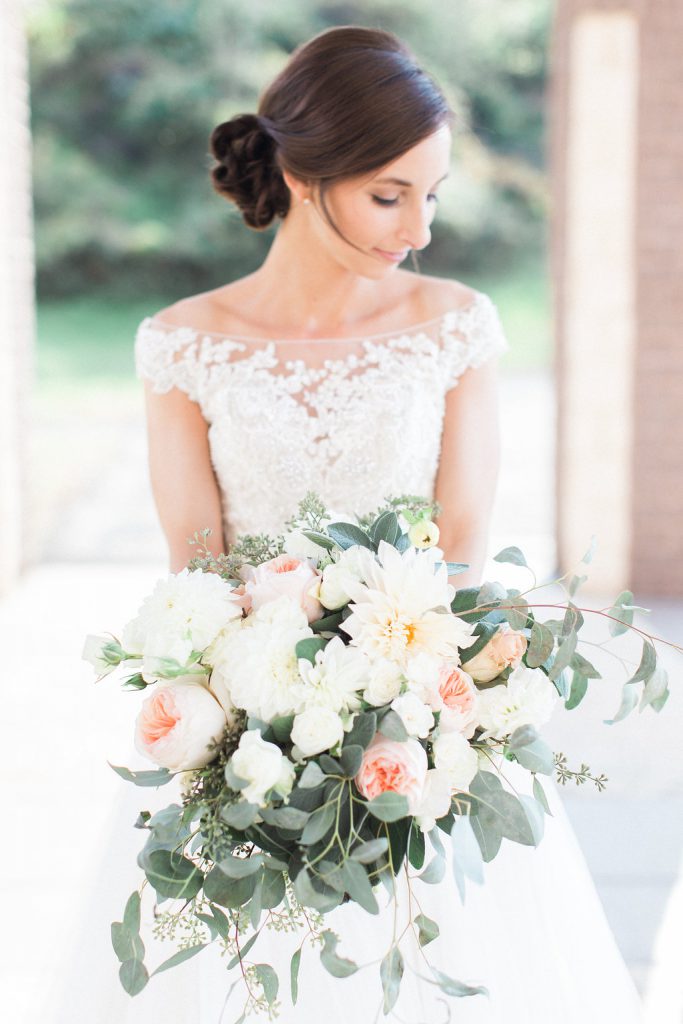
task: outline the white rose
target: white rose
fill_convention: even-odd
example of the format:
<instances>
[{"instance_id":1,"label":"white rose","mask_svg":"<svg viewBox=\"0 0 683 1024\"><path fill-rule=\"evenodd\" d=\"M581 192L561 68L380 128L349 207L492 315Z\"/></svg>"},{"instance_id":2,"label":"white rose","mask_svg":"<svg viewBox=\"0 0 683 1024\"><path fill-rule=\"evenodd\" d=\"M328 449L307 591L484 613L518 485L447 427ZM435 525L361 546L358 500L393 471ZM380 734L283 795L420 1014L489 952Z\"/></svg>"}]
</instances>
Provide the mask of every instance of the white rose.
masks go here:
<instances>
[{"instance_id":1,"label":"white rose","mask_svg":"<svg viewBox=\"0 0 683 1024\"><path fill-rule=\"evenodd\" d=\"M333 610L338 610L349 603L350 597L347 587L349 583L353 586L364 579L363 569L364 561L360 547L354 546L341 552L336 561L326 566L323 570L319 594L319 598L326 609Z\"/></svg>"},{"instance_id":2,"label":"white rose","mask_svg":"<svg viewBox=\"0 0 683 1024\"><path fill-rule=\"evenodd\" d=\"M309 757L330 749L342 740L344 733L343 722L339 715L330 708L322 706L313 706L295 716L291 733L291 739L295 747L294 753L303 757Z\"/></svg>"},{"instance_id":3,"label":"white rose","mask_svg":"<svg viewBox=\"0 0 683 1024\"><path fill-rule=\"evenodd\" d=\"M303 559L313 558L318 561L327 555L327 550L304 535L303 531L299 529L295 529L284 534L283 543L283 547L284 553Z\"/></svg>"},{"instance_id":4,"label":"white rose","mask_svg":"<svg viewBox=\"0 0 683 1024\"><path fill-rule=\"evenodd\" d=\"M379 658L371 663L369 671L369 680L363 695L367 702L375 706L381 706L391 702L400 692L402 680L401 670L395 663L385 658Z\"/></svg>"},{"instance_id":5,"label":"white rose","mask_svg":"<svg viewBox=\"0 0 683 1024\"><path fill-rule=\"evenodd\" d=\"M434 724L434 717L431 709L414 693L409 691L395 698L391 703L391 707L400 717L409 735L423 738L427 737Z\"/></svg>"},{"instance_id":6,"label":"white rose","mask_svg":"<svg viewBox=\"0 0 683 1024\"><path fill-rule=\"evenodd\" d=\"M242 795L248 802L264 806L267 802L267 795L273 788L282 796L287 796L291 791L295 775L294 766L276 744L264 740L259 730L254 729L243 732L237 750L233 753L230 763L235 775L249 784L241 790Z\"/></svg>"},{"instance_id":7,"label":"white rose","mask_svg":"<svg viewBox=\"0 0 683 1024\"><path fill-rule=\"evenodd\" d=\"M503 739L521 725L531 725L537 727L548 721L552 714L558 697L557 690L541 669L532 669L521 665L512 671L505 684L500 684L480 691L478 695L477 710L479 724L484 730L482 738Z\"/></svg>"},{"instance_id":8,"label":"white rose","mask_svg":"<svg viewBox=\"0 0 683 1024\"><path fill-rule=\"evenodd\" d=\"M451 806L451 784L448 772L436 768L427 770L424 785L416 813L417 822L422 831L429 832L434 828L436 821L447 814Z\"/></svg>"},{"instance_id":9,"label":"white rose","mask_svg":"<svg viewBox=\"0 0 683 1024\"><path fill-rule=\"evenodd\" d=\"M152 694L144 700L136 721L135 732L135 745L138 751L153 762L174 772L200 768L209 763L216 756L217 750L210 751L208 746L221 740L226 722L226 715L218 702L205 686L190 682L155 684Z\"/></svg>"},{"instance_id":10,"label":"white rose","mask_svg":"<svg viewBox=\"0 0 683 1024\"><path fill-rule=\"evenodd\" d=\"M409 688L413 691L424 701L428 702L437 711L440 707L440 703L437 699L439 674L442 663L442 659L426 652L421 652L409 658L405 670Z\"/></svg>"},{"instance_id":11,"label":"white rose","mask_svg":"<svg viewBox=\"0 0 683 1024\"><path fill-rule=\"evenodd\" d=\"M432 745L435 767L444 770L448 775L452 789L457 790L467 790L478 769L478 762L477 753L465 738L458 732L446 732L439 735Z\"/></svg>"}]
</instances>

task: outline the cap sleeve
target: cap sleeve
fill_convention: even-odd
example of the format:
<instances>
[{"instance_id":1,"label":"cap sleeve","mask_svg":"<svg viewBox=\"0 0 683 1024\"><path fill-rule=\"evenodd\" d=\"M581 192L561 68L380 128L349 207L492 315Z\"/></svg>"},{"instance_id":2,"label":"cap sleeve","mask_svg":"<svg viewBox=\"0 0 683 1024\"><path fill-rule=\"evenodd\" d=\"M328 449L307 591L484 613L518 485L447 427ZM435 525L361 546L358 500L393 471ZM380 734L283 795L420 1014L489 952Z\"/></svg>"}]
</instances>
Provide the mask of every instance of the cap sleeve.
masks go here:
<instances>
[{"instance_id":1,"label":"cap sleeve","mask_svg":"<svg viewBox=\"0 0 683 1024\"><path fill-rule=\"evenodd\" d=\"M149 381L155 393L165 393L176 387L183 391L194 401L198 401L198 378L197 333L194 329L185 327L174 327L160 322L153 317L146 317L139 325L135 338L135 367L138 378Z\"/></svg>"},{"instance_id":2,"label":"cap sleeve","mask_svg":"<svg viewBox=\"0 0 683 1024\"><path fill-rule=\"evenodd\" d=\"M509 343L503 328L497 307L487 294L477 291L474 301L463 310L456 310L446 315L443 327L442 347L446 390L456 385L460 377L468 367L477 368L494 356L499 356L510 349Z\"/></svg>"}]
</instances>

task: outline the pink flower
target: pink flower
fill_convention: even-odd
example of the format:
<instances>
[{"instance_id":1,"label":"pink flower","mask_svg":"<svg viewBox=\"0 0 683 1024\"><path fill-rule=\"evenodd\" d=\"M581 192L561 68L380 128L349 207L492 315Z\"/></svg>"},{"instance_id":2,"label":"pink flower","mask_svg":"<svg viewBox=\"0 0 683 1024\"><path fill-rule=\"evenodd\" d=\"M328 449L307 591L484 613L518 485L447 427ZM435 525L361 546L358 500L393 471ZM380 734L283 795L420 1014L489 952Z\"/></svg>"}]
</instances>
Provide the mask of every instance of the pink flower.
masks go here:
<instances>
[{"instance_id":1,"label":"pink flower","mask_svg":"<svg viewBox=\"0 0 683 1024\"><path fill-rule=\"evenodd\" d=\"M315 595L319 592L320 576L308 562L291 555L284 553L257 566L246 566L243 571L245 578L244 595L251 600L251 608L255 611L263 605L282 596L288 596L297 602L306 613L309 623L315 621L323 615L322 605Z\"/></svg>"},{"instance_id":2,"label":"pink flower","mask_svg":"<svg viewBox=\"0 0 683 1024\"><path fill-rule=\"evenodd\" d=\"M226 714L212 693L200 683L174 683L154 685L154 692L144 700L136 721L135 732L135 745L137 750L155 763L174 772L194 769L206 766L216 755L216 751L208 749L210 743L220 740L226 724Z\"/></svg>"},{"instance_id":3,"label":"pink flower","mask_svg":"<svg viewBox=\"0 0 683 1024\"><path fill-rule=\"evenodd\" d=\"M414 815L420 805L428 767L427 756L423 747L417 740L410 738L403 742L390 740L378 732L364 753L360 768L355 778L356 784L361 795L370 800L386 791L392 791L406 796L408 800L409 812Z\"/></svg>"},{"instance_id":4,"label":"pink flower","mask_svg":"<svg viewBox=\"0 0 683 1024\"><path fill-rule=\"evenodd\" d=\"M460 667L443 663L439 671L438 682L438 692L443 702L440 719L440 726L443 731L458 731L468 738L473 735L476 727L476 717L475 706L477 698L477 692L471 676Z\"/></svg>"},{"instance_id":5,"label":"pink flower","mask_svg":"<svg viewBox=\"0 0 683 1024\"><path fill-rule=\"evenodd\" d=\"M488 643L471 659L462 663L462 667L477 681L486 682L496 678L507 666L518 667L525 652L527 645L526 637L520 632L512 630L508 623L504 622Z\"/></svg>"}]
</instances>

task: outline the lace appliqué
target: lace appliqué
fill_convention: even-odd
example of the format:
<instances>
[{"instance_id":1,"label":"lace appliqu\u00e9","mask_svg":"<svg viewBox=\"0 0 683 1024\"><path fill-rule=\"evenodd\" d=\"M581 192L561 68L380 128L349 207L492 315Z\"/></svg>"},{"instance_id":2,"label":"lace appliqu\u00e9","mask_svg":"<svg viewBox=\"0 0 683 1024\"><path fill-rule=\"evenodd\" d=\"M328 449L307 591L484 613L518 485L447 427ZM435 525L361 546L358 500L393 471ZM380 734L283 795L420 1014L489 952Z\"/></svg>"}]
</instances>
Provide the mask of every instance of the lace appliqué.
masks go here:
<instances>
[{"instance_id":1,"label":"lace appliqu\u00e9","mask_svg":"<svg viewBox=\"0 0 683 1024\"><path fill-rule=\"evenodd\" d=\"M432 495L437 471L446 394L469 366L476 367L509 347L495 306L486 294L477 292L471 304L399 334L308 342L305 358L287 358L292 342L230 338L185 327L174 327L148 316L138 327L135 350L138 375L151 381L154 392L163 393L177 387L198 403L208 423L212 461L222 493L226 540L231 541L239 532L278 532L307 490L315 489L332 510L362 514L380 504L389 494L410 493Z\"/></svg>"}]
</instances>

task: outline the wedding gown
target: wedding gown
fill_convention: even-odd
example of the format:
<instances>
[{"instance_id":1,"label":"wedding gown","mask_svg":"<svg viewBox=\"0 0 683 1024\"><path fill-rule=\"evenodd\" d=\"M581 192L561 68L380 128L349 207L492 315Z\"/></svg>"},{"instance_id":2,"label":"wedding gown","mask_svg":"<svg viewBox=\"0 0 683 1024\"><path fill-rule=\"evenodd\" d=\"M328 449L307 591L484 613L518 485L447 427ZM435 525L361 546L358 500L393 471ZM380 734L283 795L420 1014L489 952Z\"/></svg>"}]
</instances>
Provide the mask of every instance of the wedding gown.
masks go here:
<instances>
[{"instance_id":1,"label":"wedding gown","mask_svg":"<svg viewBox=\"0 0 683 1024\"><path fill-rule=\"evenodd\" d=\"M146 317L136 337L137 371L160 393L178 387L197 403L209 425L211 457L222 495L227 540L242 532L279 531L309 488L318 492L331 511L361 513L373 510L390 494L433 495L446 395L468 367L476 367L508 348L496 307L488 296L478 291L468 305L402 331L360 338L273 341L223 335L167 324L157 317ZM289 999L289 958L300 938L264 931L249 957L275 966L280 976L281 1024L372 1024L375 1020L427 1024L453 1019L464 1024L633 1024L640 1020L636 990L621 957L554 783L544 779L552 816L545 819L545 836L536 850L504 841L499 855L485 869L484 886L469 882L463 904L450 866L439 885L413 882L420 911L439 923L440 936L423 951L432 965L455 979L488 987L490 994L450 1000L424 978L430 973L409 931L401 942L406 966L398 1001L389 1016L382 1016L378 963L388 948L393 922L389 909L373 917L351 902L329 914L329 926L340 935L339 954L370 966L345 979L335 979L321 966L317 949L307 945L302 956L297 1007ZM239 984L222 1012L235 971L228 976L214 946L180 967L153 980L134 1000L116 991L116 963L111 953L112 991L102 999L102 1023L234 1024L244 1001ZM529 793L529 776L514 764L505 769L513 785ZM174 946L162 943L149 958L153 966L173 953ZM399 917L407 912L405 882L399 880ZM171 801L161 789L157 807ZM121 889L121 908L131 889ZM126 878L138 880L132 867Z\"/></svg>"}]
</instances>

